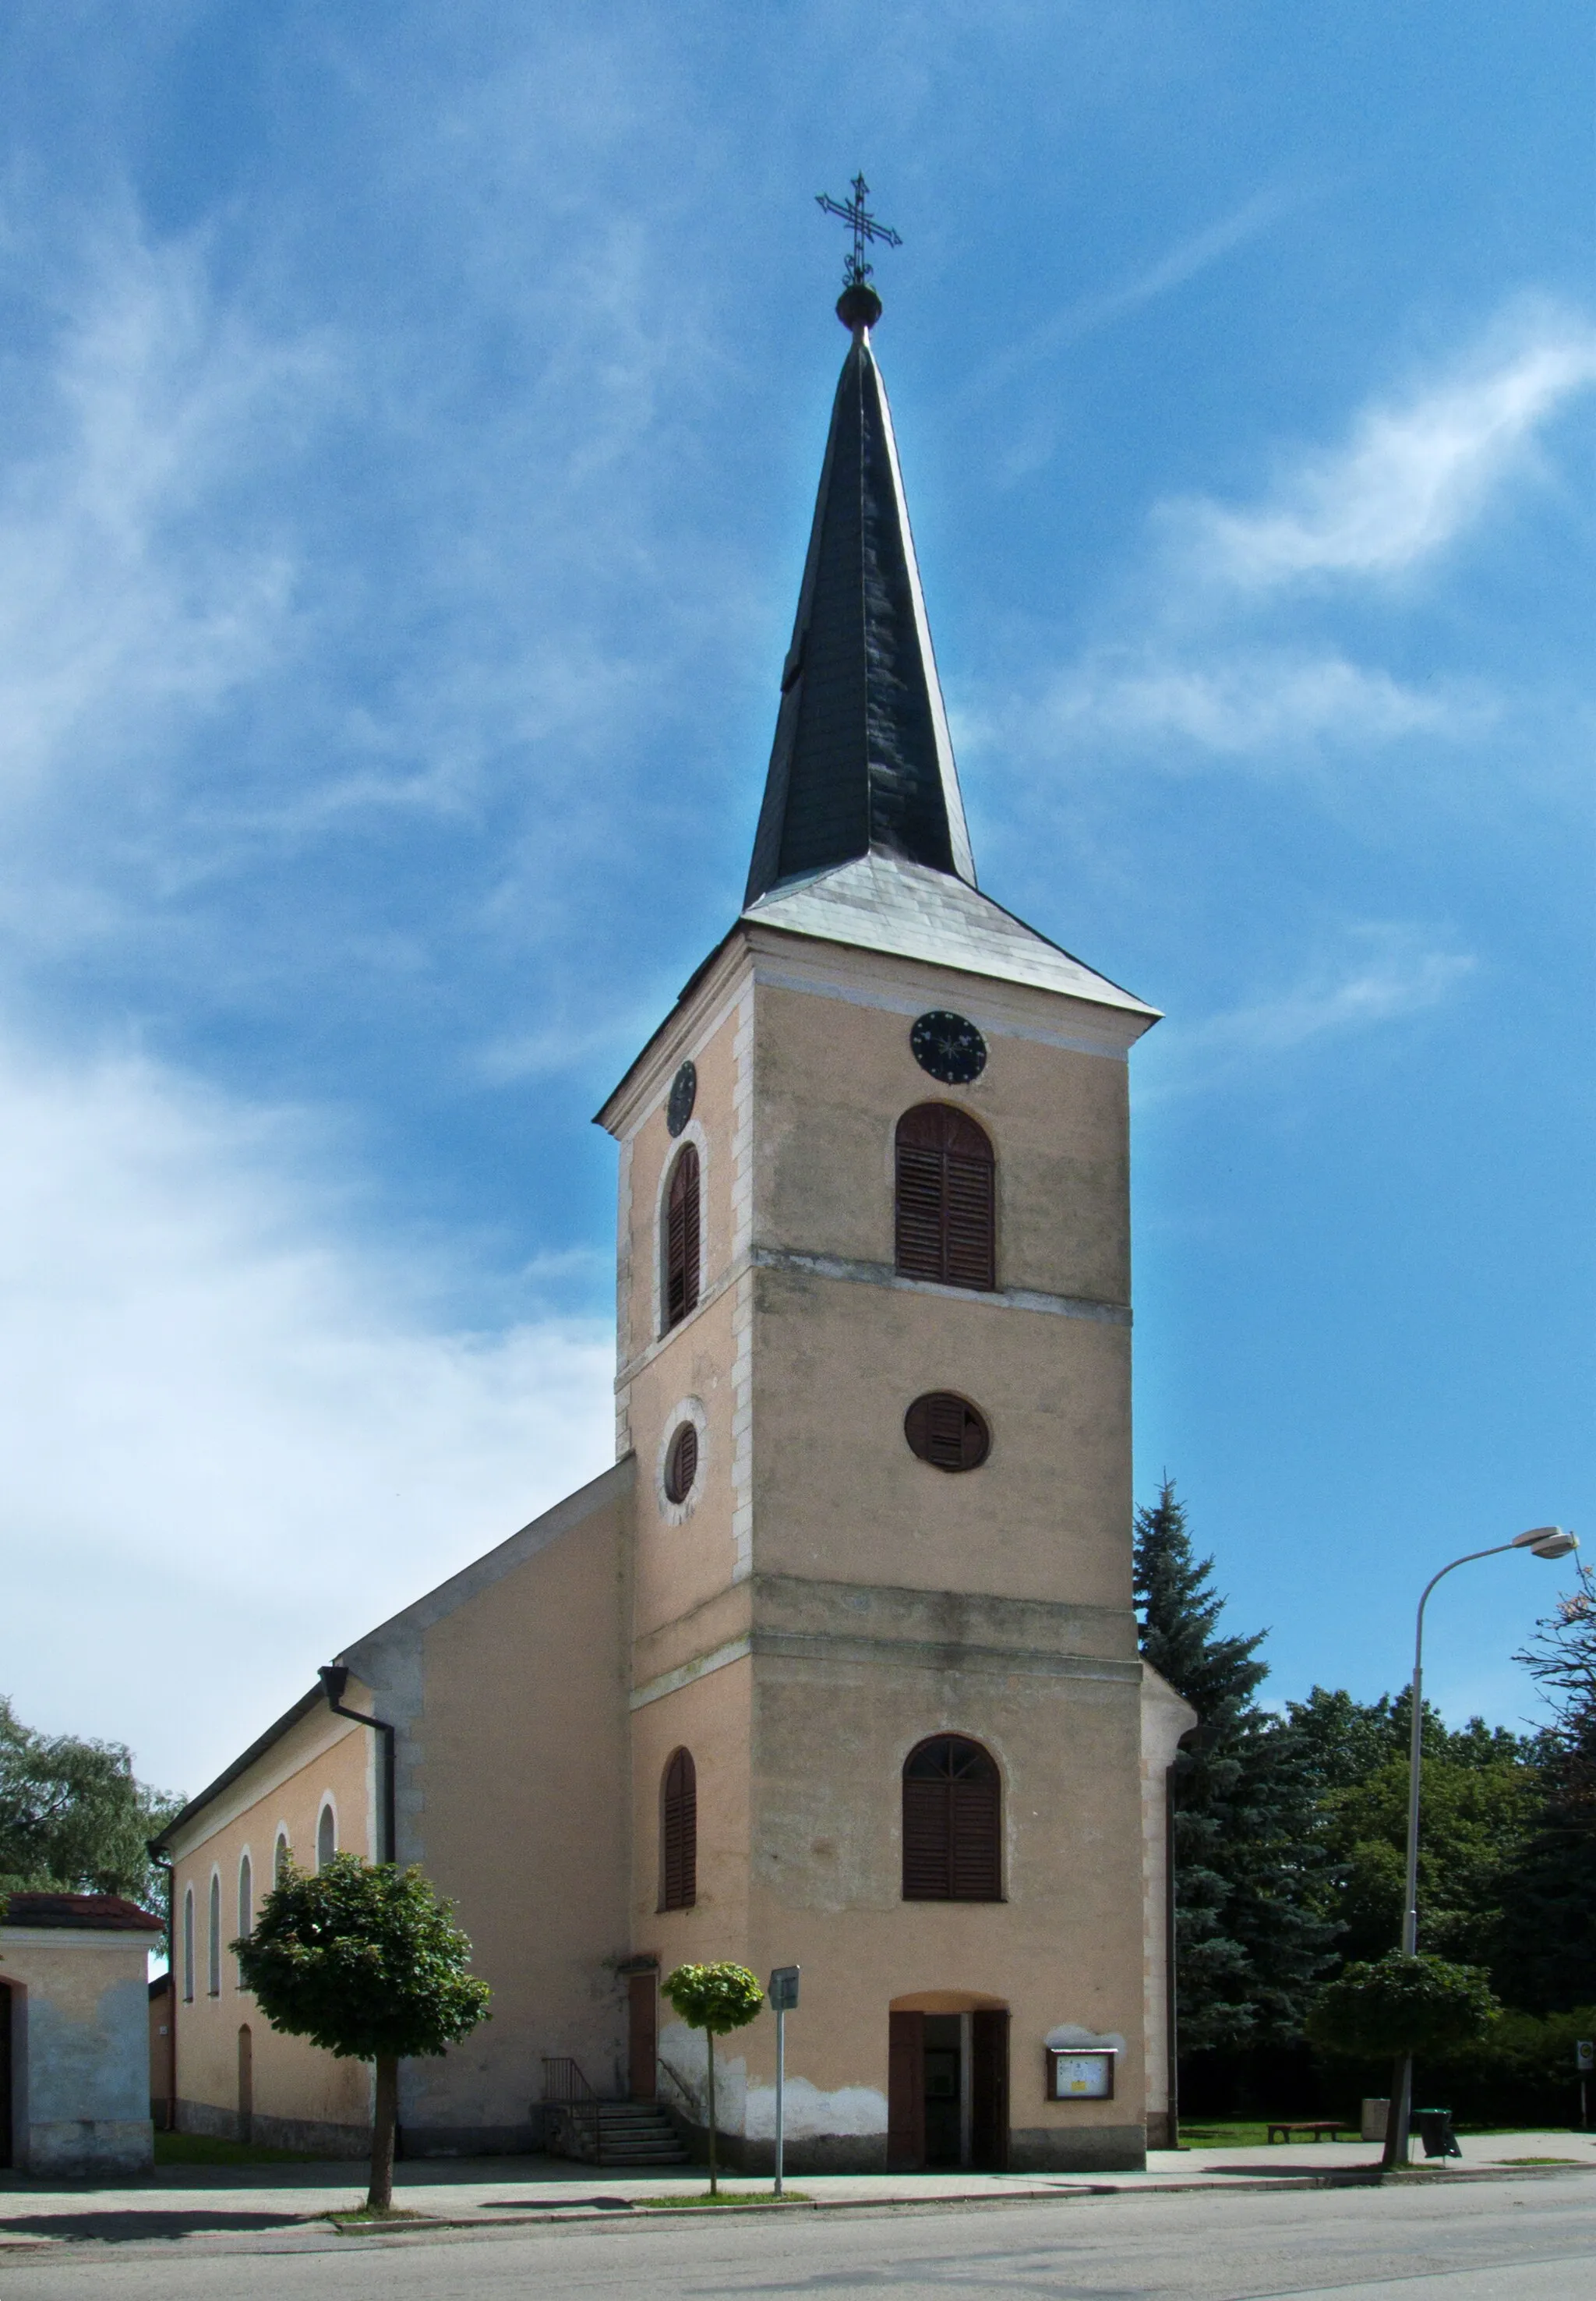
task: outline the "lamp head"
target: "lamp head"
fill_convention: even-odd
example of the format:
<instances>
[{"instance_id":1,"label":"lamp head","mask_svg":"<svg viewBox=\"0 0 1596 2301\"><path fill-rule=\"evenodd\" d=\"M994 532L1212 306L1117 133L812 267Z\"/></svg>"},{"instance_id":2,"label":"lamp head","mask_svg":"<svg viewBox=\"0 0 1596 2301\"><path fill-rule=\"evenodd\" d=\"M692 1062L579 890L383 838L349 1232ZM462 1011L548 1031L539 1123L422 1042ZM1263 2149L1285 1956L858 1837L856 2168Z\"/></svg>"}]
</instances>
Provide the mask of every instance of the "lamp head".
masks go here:
<instances>
[{"instance_id":1,"label":"lamp head","mask_svg":"<svg viewBox=\"0 0 1596 2301\"><path fill-rule=\"evenodd\" d=\"M1554 1525L1528 1529L1514 1538L1511 1547L1528 1549L1539 1558L1553 1560L1569 1556L1578 1546L1577 1537L1573 1532Z\"/></svg>"}]
</instances>

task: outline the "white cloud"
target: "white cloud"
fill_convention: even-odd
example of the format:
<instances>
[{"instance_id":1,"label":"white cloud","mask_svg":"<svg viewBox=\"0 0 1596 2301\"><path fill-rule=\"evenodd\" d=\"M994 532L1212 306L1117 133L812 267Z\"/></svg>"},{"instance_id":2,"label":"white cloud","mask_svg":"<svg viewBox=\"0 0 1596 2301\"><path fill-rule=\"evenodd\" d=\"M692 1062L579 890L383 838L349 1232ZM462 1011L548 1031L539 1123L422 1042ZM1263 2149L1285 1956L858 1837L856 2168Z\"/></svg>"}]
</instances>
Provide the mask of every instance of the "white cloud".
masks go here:
<instances>
[{"instance_id":1,"label":"white cloud","mask_svg":"<svg viewBox=\"0 0 1596 2301\"><path fill-rule=\"evenodd\" d=\"M1490 700L1453 682L1417 690L1378 670L1366 670L1339 655L1217 648L1200 658L1106 649L1057 681L1040 708L1039 720L1049 732L1090 732L1118 738L1171 738L1211 752L1233 755L1281 754L1311 741L1383 742L1417 733L1450 736L1475 729L1491 713Z\"/></svg>"},{"instance_id":2,"label":"white cloud","mask_svg":"<svg viewBox=\"0 0 1596 2301\"><path fill-rule=\"evenodd\" d=\"M427 1290L447 1276L392 1253L347 1244L333 1196L311 1179L319 1159L298 1121L238 1109L141 1059L104 1059L72 1068L0 1042L0 1443L4 1446L6 1597L1 1684L31 1721L130 1739L146 1776L191 1791L303 1689L330 1653L597 1472L613 1455L611 1336L595 1322L543 1320L483 1335L452 1331Z\"/></svg>"},{"instance_id":3,"label":"white cloud","mask_svg":"<svg viewBox=\"0 0 1596 2301\"><path fill-rule=\"evenodd\" d=\"M1262 1058L1288 1054L1317 1041L1380 1027L1434 1008L1448 1000L1475 966L1472 955L1435 948L1409 926L1367 924L1354 932L1359 950L1354 958L1324 962L1291 990L1212 1015L1188 1026L1175 1025L1166 1042L1163 1088L1207 1086Z\"/></svg>"},{"instance_id":4,"label":"white cloud","mask_svg":"<svg viewBox=\"0 0 1596 2301\"><path fill-rule=\"evenodd\" d=\"M263 436L282 422L298 422L331 372L325 346L270 342L213 298L200 242L150 246L122 215L104 224L94 247L57 286L56 339L49 362L29 362L27 420L11 424L11 450L0 482L0 792L29 793L52 771L70 766L77 775L105 752L122 763L171 720L206 709L272 661L290 612L295 569L280 534L244 533L228 514L229 482L262 451Z\"/></svg>"},{"instance_id":5,"label":"white cloud","mask_svg":"<svg viewBox=\"0 0 1596 2301\"><path fill-rule=\"evenodd\" d=\"M1257 509L1234 511L1207 501L1168 507L1193 549L1200 571L1254 591L1322 575L1373 578L1396 575L1441 549L1482 512L1492 494L1519 464L1535 435L1572 397L1596 385L1596 331L1567 314L1542 307L1505 319L1466 358L1394 403L1371 405L1356 418L1346 443L1332 452L1308 456Z\"/></svg>"}]
</instances>

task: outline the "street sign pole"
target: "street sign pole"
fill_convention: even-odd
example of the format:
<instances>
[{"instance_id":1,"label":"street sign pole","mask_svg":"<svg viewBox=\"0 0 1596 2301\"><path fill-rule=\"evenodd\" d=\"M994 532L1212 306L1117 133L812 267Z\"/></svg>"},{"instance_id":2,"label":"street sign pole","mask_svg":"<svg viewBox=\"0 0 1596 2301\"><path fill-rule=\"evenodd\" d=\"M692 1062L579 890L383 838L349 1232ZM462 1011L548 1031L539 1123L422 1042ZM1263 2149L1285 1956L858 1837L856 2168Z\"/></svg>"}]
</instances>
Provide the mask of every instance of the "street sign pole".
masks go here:
<instances>
[{"instance_id":1,"label":"street sign pole","mask_svg":"<svg viewBox=\"0 0 1596 2301\"><path fill-rule=\"evenodd\" d=\"M788 2011L798 2007L799 1969L796 1966L773 1970L770 1977L768 1996L776 2017L776 2052L774 2168L773 2195L779 2197L783 2194L785 2041L785 2017Z\"/></svg>"},{"instance_id":2,"label":"street sign pole","mask_svg":"<svg viewBox=\"0 0 1596 2301\"><path fill-rule=\"evenodd\" d=\"M1588 2073L1596 2068L1596 2040L1578 2040L1575 2045L1575 2064L1580 2077L1580 2130L1588 2130L1587 2101Z\"/></svg>"}]
</instances>

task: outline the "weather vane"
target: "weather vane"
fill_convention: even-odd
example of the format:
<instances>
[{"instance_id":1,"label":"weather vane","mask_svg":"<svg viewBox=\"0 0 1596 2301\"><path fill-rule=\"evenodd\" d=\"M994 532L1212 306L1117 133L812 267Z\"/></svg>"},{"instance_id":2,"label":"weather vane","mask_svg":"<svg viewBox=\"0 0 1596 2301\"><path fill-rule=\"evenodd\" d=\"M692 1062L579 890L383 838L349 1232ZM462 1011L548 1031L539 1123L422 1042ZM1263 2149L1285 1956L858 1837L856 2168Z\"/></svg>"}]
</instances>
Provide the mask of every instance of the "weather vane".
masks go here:
<instances>
[{"instance_id":1,"label":"weather vane","mask_svg":"<svg viewBox=\"0 0 1596 2301\"><path fill-rule=\"evenodd\" d=\"M841 204L824 193L815 197L823 212L842 219L851 229L853 238L852 251L845 264L845 289L863 285L872 276L873 267L865 259L865 243L875 240L894 247L902 245L900 235L867 213L865 203L870 188L861 172L852 180L852 200Z\"/></svg>"}]
</instances>

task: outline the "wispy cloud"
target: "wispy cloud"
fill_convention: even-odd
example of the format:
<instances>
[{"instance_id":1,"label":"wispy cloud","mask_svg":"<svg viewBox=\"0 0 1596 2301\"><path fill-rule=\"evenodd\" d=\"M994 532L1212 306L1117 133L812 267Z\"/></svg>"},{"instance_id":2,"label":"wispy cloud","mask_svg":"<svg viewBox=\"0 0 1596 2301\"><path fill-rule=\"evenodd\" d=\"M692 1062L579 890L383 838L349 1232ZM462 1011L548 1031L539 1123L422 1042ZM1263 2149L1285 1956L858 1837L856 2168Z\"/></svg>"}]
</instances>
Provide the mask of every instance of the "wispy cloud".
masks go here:
<instances>
[{"instance_id":1,"label":"wispy cloud","mask_svg":"<svg viewBox=\"0 0 1596 2301\"><path fill-rule=\"evenodd\" d=\"M1452 737L1478 728L1492 714L1491 699L1454 681L1417 689L1382 671L1364 669L1338 654L1258 649L1231 652L1219 648L1195 659L1145 650L1105 650L1061 676L1039 705L1038 720L1053 736L1174 739L1201 752L1276 758L1308 742L1383 742L1416 733Z\"/></svg>"},{"instance_id":2,"label":"wispy cloud","mask_svg":"<svg viewBox=\"0 0 1596 2301\"><path fill-rule=\"evenodd\" d=\"M213 298L198 241L152 247L118 210L57 289L69 311L56 311L54 353L47 370L29 366L27 421L11 425L12 451L0 473L0 794L24 795L66 765L81 782L112 753L121 766L178 716L191 718L262 671L279 648L292 606L295 568L282 530L228 518L230 488L274 429L303 421L305 406L326 388L331 366L327 343L272 341Z\"/></svg>"},{"instance_id":3,"label":"wispy cloud","mask_svg":"<svg viewBox=\"0 0 1596 2301\"><path fill-rule=\"evenodd\" d=\"M298 1692L327 1654L551 1503L612 1458L611 1338L597 1323L530 1318L495 1334L457 1332L439 1306L447 1276L418 1256L351 1244L347 1209L315 1178L330 1163L298 1119L239 1106L143 1059L49 1062L13 1042L0 1045L0 1441L5 1460L6 1686L30 1719L130 1738L148 1771L190 1788ZM169 1657L172 1620L181 1619L186 1653L209 1657L174 1704Z\"/></svg>"},{"instance_id":4,"label":"wispy cloud","mask_svg":"<svg viewBox=\"0 0 1596 2301\"><path fill-rule=\"evenodd\" d=\"M1400 396L1379 395L1353 415L1341 445L1300 455L1252 505L1224 505L1211 498L1169 498L1152 508L1148 552L1081 653L1017 707L989 715L1005 735L1045 751L1062 738L1142 752L1157 766L1182 768L1201 759L1292 764L1329 754L1417 742L1460 744L1505 719L1513 705L1485 665L1440 661L1428 677L1359 658L1380 645L1366 607L1391 613L1390 581L1435 560L1533 466L1539 438L1575 397L1596 385L1596 328L1558 306L1527 297L1514 304L1469 347ZM1362 612L1358 645L1349 643L1349 616Z\"/></svg>"},{"instance_id":5,"label":"wispy cloud","mask_svg":"<svg viewBox=\"0 0 1596 2301\"><path fill-rule=\"evenodd\" d=\"M1152 1098L1211 1088L1269 1058L1288 1055L1318 1042L1374 1030L1423 1014L1449 1001L1475 967L1472 955L1441 947L1409 925L1366 923L1349 931L1352 950L1324 958L1289 991L1256 999L1185 1025L1176 1020L1156 1055L1149 1086Z\"/></svg>"},{"instance_id":6,"label":"wispy cloud","mask_svg":"<svg viewBox=\"0 0 1596 2301\"><path fill-rule=\"evenodd\" d=\"M1182 531L1199 573L1256 591L1317 577L1370 579L1398 575L1441 550L1479 516L1541 431L1573 397L1596 385L1596 331L1567 313L1542 306L1513 314L1458 363L1394 401L1377 403L1362 411L1340 447L1307 456L1256 508L1234 510L1209 502L1167 506L1164 515Z\"/></svg>"},{"instance_id":7,"label":"wispy cloud","mask_svg":"<svg viewBox=\"0 0 1596 2301\"><path fill-rule=\"evenodd\" d=\"M1116 286L1073 302L983 364L956 395L960 406L982 397L1042 357L1107 325L1182 286L1274 225L1292 205L1291 197L1276 188L1258 194L1227 215L1176 242L1161 256Z\"/></svg>"}]
</instances>

